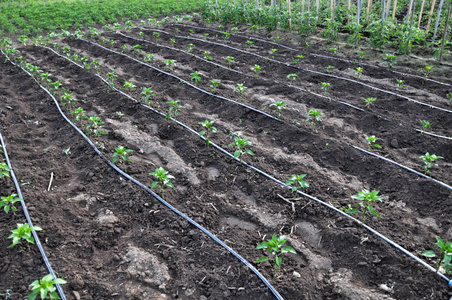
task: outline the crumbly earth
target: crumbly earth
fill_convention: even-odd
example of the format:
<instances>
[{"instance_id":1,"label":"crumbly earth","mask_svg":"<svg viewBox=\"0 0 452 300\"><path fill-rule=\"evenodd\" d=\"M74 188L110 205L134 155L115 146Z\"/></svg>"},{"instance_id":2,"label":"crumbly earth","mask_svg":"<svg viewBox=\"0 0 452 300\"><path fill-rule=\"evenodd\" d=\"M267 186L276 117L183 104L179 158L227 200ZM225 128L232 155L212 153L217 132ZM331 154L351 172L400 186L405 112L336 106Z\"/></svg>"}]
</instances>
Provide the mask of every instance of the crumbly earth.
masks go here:
<instances>
[{"instance_id":1,"label":"crumbly earth","mask_svg":"<svg viewBox=\"0 0 452 300\"><path fill-rule=\"evenodd\" d=\"M367 216L365 223L418 256L427 249L434 249L435 236L452 240L451 189L354 148L368 149L365 137L375 134L382 148L369 151L423 173L420 156L428 152L444 157L432 171L432 178L452 185L452 149L450 140L419 133L413 128L422 129L419 120L432 121L431 133L451 137L452 120L445 94L452 91L450 77L429 76L447 85L395 73L384 66L377 68L316 56L311 53L327 55L326 46L315 43L308 49L302 41L291 43L289 38L280 41L300 50L296 52L280 47L277 55L271 56L274 45L256 41L251 48L246 47L246 38L232 36L227 40L209 29L197 29L190 33L190 28L174 24L164 26L158 40L152 39L152 31L144 30L146 42L130 39L139 37L139 28L124 33L127 37L112 32L86 39L143 61L146 54L153 53L158 60L148 63L194 84L190 74L199 71L202 80L196 87L210 92L212 78L221 81L214 93L276 116L272 102L286 101L279 121L234 103L208 95L161 72L88 42L72 38L57 41L61 46L69 45L72 53L101 62L100 77L114 71L119 76L114 85L120 89L126 81L136 84L136 91L123 91L140 100L143 87L151 87L155 94L150 106L166 114L169 108L167 101L178 100L183 107L175 118L197 131L202 131L199 121L214 120L218 133L210 133L211 141L233 153L233 133L249 139L254 156L244 155L243 160L284 182L293 174L305 174L310 185L305 192L338 208L354 203L351 197L364 188L379 190L383 201L372 204L382 217ZM98 77L94 69L82 69L48 49L28 44L19 48L25 60L52 74L52 80L60 80L78 101L62 109L72 120L71 109L81 106L89 116L100 115L108 134L100 137L89 135L109 161L117 147L122 146L133 150L130 163L116 165L149 187L154 179L148 174L161 166L173 174L175 189L167 188L163 196L172 205L216 235L254 265L271 281L274 273L270 263L254 263L265 253L255 247L273 234L284 235L297 253L284 255L282 266L272 284L287 299L450 299L452 291L445 281L356 223L316 202L304 197L295 197L289 190L218 151L184 128L113 90ZM67 299L275 299L259 278L228 252L143 190L114 171L61 116L51 98L23 71L7 62L0 64L0 129L34 224L43 228L39 236L55 272L69 282L63 286ZM0 294L12 289L12 299L23 299L30 291L27 285L48 273L36 247L23 244L8 249L10 230L25 220L20 207L16 215L0 213ZM294 54L304 54L300 68L324 72L326 66L333 66L332 75L348 78L443 109L432 108L349 81L283 65L223 46L237 48L285 62L292 62ZM206 50L215 62L227 67L224 57L234 56L231 71L201 60ZM306 121L310 109L322 110L323 123ZM11 180L1 180L1 196L16 192ZM393 70L419 75L419 70L399 62ZM204 33L209 33L207 40L223 44L216 45L174 36L179 35L205 39ZM243 98L233 91L238 82L249 88ZM332 86L327 95L319 89L319 82L328 82ZM176 61L172 72L164 67L168 58ZM363 98L378 98L370 107L365 107ZM190 43L196 45L191 55L177 50L186 50ZM261 65L263 72L256 77L251 69ZM299 79L289 83L286 75L296 73ZM354 60L351 51L336 54ZM131 46L142 45L140 53L132 53ZM403 79L405 86L397 89L395 79ZM363 66L362 76L354 75L358 66ZM49 190L51 172L55 177Z\"/></svg>"}]
</instances>

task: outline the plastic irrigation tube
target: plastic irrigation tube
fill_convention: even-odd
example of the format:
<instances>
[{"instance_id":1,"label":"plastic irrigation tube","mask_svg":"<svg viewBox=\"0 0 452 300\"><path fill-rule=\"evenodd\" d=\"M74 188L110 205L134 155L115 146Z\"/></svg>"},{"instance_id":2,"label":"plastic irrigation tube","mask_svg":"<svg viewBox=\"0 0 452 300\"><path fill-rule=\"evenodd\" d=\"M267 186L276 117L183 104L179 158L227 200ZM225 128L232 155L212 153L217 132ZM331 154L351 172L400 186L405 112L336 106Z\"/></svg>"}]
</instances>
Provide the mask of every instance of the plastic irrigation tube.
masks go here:
<instances>
[{"instance_id":1,"label":"plastic irrigation tube","mask_svg":"<svg viewBox=\"0 0 452 300\"><path fill-rule=\"evenodd\" d=\"M283 122L276 117L275 117L257 109L247 105L225 97L219 96L202 89L179 77L170 73L164 71L153 66L143 62L130 56L116 51L102 46L94 42L89 41L81 38L76 38L79 40L95 45L113 53L126 57L138 63L146 66L156 71L171 77L187 85L200 92L216 98L231 102L238 105L242 106L252 111L265 115L270 118L279 122Z\"/></svg>"},{"instance_id":2,"label":"plastic irrigation tube","mask_svg":"<svg viewBox=\"0 0 452 300\"><path fill-rule=\"evenodd\" d=\"M189 39L198 41L219 46L250 55L269 61L289 67L323 76L329 77L341 80L348 81L360 85L364 86L373 90L392 95L420 105L439 110L452 114L451 110L446 109L436 106L419 101L413 99L399 94L372 86L368 84L351 79L334 75L312 70L298 67L288 63L283 62L273 59L264 57L258 54L243 50L230 46L216 42L208 41L196 38L174 35L175 37L185 39ZM171 34L165 31L156 29L145 28L139 27L141 29L151 31L156 31L165 33L171 35Z\"/></svg>"},{"instance_id":3,"label":"plastic irrigation tube","mask_svg":"<svg viewBox=\"0 0 452 300\"><path fill-rule=\"evenodd\" d=\"M33 224L26 205L23 199L23 196L21 191L20 186L15 175L13 167L10 161L7 153L6 144L0 131L0 140L3 150L4 155L9 168L11 177L14 182L18 195L21 200L21 205L27 221L32 228ZM32 233L33 237L42 257L47 268L49 272L55 280L57 278L50 263L44 250L41 243L36 231L33 230ZM66 300L66 297L62 288L60 284L55 284L61 299ZM4 55L3 51L2 52Z\"/></svg>"},{"instance_id":4,"label":"plastic irrigation tube","mask_svg":"<svg viewBox=\"0 0 452 300\"><path fill-rule=\"evenodd\" d=\"M300 50L285 45L259 38L251 36L247 36L234 33L230 33L236 36L254 40L270 44L283 48L293 51L298 51ZM393 70L388 70L394 73L402 75L409 77L413 77L422 79L433 82L439 84L448 86L452 86L451 84L446 83L435 80L417 75L405 73ZM189 27L197 29L215 31L213 32L223 33L223 31L205 27L201 27L183 24L176 24L172 23L168 26L178 26L180 25L185 27ZM309 53L309 55L339 60L351 63L354 63L355 61L319 54L313 53ZM381 68L380 66L369 64L370 63L359 62L360 64L376 68Z\"/></svg>"},{"instance_id":5,"label":"plastic irrigation tube","mask_svg":"<svg viewBox=\"0 0 452 300\"><path fill-rule=\"evenodd\" d=\"M283 300L283 298L263 275L252 265L235 251L209 231L177 209L162 198L145 185L133 177L124 172L112 163L104 156L84 133L74 124L69 120L62 110L58 102L52 94L47 89L40 85L38 81L26 70L19 66L21 69L34 79L37 84L52 98L59 112L66 121L83 137L99 156L101 158L112 168L126 178L145 190L164 205L172 211L200 230L225 249L232 254L252 271L260 278L278 300ZM15 63L10 60L13 65L17 66ZM62 294L62 298L65 300L67 298L63 298L64 294Z\"/></svg>"},{"instance_id":6,"label":"plastic irrigation tube","mask_svg":"<svg viewBox=\"0 0 452 300\"><path fill-rule=\"evenodd\" d=\"M296 191L301 195L322 205L348 218L362 226L389 244L427 268L434 272L448 282L452 287L452 280L450 280L444 275L435 271L437 270L413 254L396 243L370 227L359 220L329 204L310 195L300 191ZM232 159L249 168L269 179L286 188L291 189L291 187L263 171L245 162L240 160L230 153L213 142L209 142L212 146ZM205 141L206 139L190 127L173 118L169 119L173 121ZM165 114L155 109L144 104L140 103L140 105L166 118ZM130 99L138 103L140 102L119 89L113 88L118 92ZM107 85L110 86L108 82L99 75L95 74ZM63 115L68 122L80 132L80 130L74 125ZM109 165L113 165L107 160L106 160ZM114 165L111 167L117 168ZM62 113L59 107L58 107L61 113ZM94 145L91 145L96 149ZM122 171L118 171L122 174Z\"/></svg>"},{"instance_id":7,"label":"plastic irrigation tube","mask_svg":"<svg viewBox=\"0 0 452 300\"><path fill-rule=\"evenodd\" d=\"M452 280L450 280L444 275L435 271L437 270L421 259L380 233L359 220L329 204L317 198L303 192L296 191L301 195L322 205L352 220L367 229L368 231L382 239L389 244L427 268L434 272L447 281L452 287ZM212 141L209 144L230 158L251 169L287 189L291 189L291 187L265 172L239 159ZM207 139L190 127L179 121L173 118L169 119L181 126L205 141ZM165 114L147 105L140 103L140 105L166 118ZM113 88L118 92L138 103L140 102L119 89ZM96 74L107 86L109 83L99 75Z\"/></svg>"}]
</instances>

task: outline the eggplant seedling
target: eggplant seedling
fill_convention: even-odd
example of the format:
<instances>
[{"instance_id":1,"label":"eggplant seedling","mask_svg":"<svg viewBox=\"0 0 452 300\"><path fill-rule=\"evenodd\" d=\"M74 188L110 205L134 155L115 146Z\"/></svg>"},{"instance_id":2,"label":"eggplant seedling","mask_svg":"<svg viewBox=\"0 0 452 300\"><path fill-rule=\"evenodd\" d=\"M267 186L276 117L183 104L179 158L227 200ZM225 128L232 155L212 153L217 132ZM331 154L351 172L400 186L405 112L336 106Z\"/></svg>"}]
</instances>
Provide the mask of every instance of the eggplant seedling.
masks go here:
<instances>
[{"instance_id":1,"label":"eggplant seedling","mask_svg":"<svg viewBox=\"0 0 452 300\"><path fill-rule=\"evenodd\" d=\"M190 74L191 76L191 81L194 81L195 85L196 85L201 82L201 80L200 73L198 72L194 72Z\"/></svg>"},{"instance_id":2,"label":"eggplant seedling","mask_svg":"<svg viewBox=\"0 0 452 300\"><path fill-rule=\"evenodd\" d=\"M225 59L225 60L229 67L231 67L231 65L235 60L235 58L231 56L227 56Z\"/></svg>"},{"instance_id":3,"label":"eggplant seedling","mask_svg":"<svg viewBox=\"0 0 452 300\"><path fill-rule=\"evenodd\" d=\"M287 180L285 184L291 187L293 193L296 194L300 189L309 187L309 183L303 180L304 177L308 175L306 174L302 174L298 175L296 174L292 174L289 180Z\"/></svg>"},{"instance_id":4,"label":"eggplant seedling","mask_svg":"<svg viewBox=\"0 0 452 300\"><path fill-rule=\"evenodd\" d=\"M0 208L2 208L3 207L5 212L8 213L11 209L15 215L17 209L14 204L14 203L19 202L23 199L19 198L17 194L13 194L6 196L2 196L1 199L0 204Z\"/></svg>"},{"instance_id":5,"label":"eggplant seedling","mask_svg":"<svg viewBox=\"0 0 452 300\"><path fill-rule=\"evenodd\" d=\"M118 77L114 72L109 72L108 74L107 72L106 80L109 84L112 89L114 89L114 81L116 81Z\"/></svg>"},{"instance_id":6,"label":"eggplant seedling","mask_svg":"<svg viewBox=\"0 0 452 300\"><path fill-rule=\"evenodd\" d=\"M173 71L174 65L176 61L174 60L167 59L169 60L164 60L165 64L166 69L167 68L171 71Z\"/></svg>"},{"instance_id":7,"label":"eggplant seedling","mask_svg":"<svg viewBox=\"0 0 452 300\"><path fill-rule=\"evenodd\" d=\"M272 255L270 256L264 256L257 260L258 263L264 262L269 260L273 262L274 273L273 280L278 276L277 272L281 269L282 259L281 255L285 253L292 253L296 254L296 251L292 247L283 245L287 242L284 235L277 237L276 233L274 233L271 239L267 240L267 242L263 242L258 245L255 249L264 249Z\"/></svg>"},{"instance_id":8,"label":"eggplant seedling","mask_svg":"<svg viewBox=\"0 0 452 300\"><path fill-rule=\"evenodd\" d=\"M85 111L80 107L79 107L75 109L70 113L75 115L73 122L80 122L80 125L82 125L82 119L84 118L86 111Z\"/></svg>"},{"instance_id":9,"label":"eggplant seedling","mask_svg":"<svg viewBox=\"0 0 452 300\"><path fill-rule=\"evenodd\" d=\"M10 177L10 170L7 164L3 162L0 162L0 179L6 179L6 177Z\"/></svg>"},{"instance_id":10,"label":"eggplant seedling","mask_svg":"<svg viewBox=\"0 0 452 300\"><path fill-rule=\"evenodd\" d=\"M439 167L439 165L434 162L438 159L443 159L443 157L442 156L438 156L434 154L429 154L428 152L424 155L419 157L424 163L424 168L425 174L429 174L431 177L431 168L435 167Z\"/></svg>"},{"instance_id":11,"label":"eggplant seedling","mask_svg":"<svg viewBox=\"0 0 452 300\"><path fill-rule=\"evenodd\" d=\"M252 68L250 69L255 73L256 77L256 78L260 76L259 75L264 71L262 71L262 67L258 65L256 65Z\"/></svg>"},{"instance_id":12,"label":"eggplant seedling","mask_svg":"<svg viewBox=\"0 0 452 300\"><path fill-rule=\"evenodd\" d=\"M142 48L142 46L138 44L132 47L132 53L134 54L141 53L142 51L141 46Z\"/></svg>"},{"instance_id":13,"label":"eggplant seedling","mask_svg":"<svg viewBox=\"0 0 452 300\"><path fill-rule=\"evenodd\" d=\"M224 39L227 40L230 38L231 34L232 33L224 32L223 31Z\"/></svg>"},{"instance_id":14,"label":"eggplant seedling","mask_svg":"<svg viewBox=\"0 0 452 300\"><path fill-rule=\"evenodd\" d=\"M22 224L18 223L17 225L17 229L11 230L12 234L7 238L12 238L13 242L9 247L9 248L13 247L18 244L19 244L21 239L25 240L29 243L34 244L34 239L32 235L32 231L38 231L42 230L42 228L35 226L31 227L30 228L29 223Z\"/></svg>"},{"instance_id":15,"label":"eggplant seedling","mask_svg":"<svg viewBox=\"0 0 452 300\"><path fill-rule=\"evenodd\" d=\"M120 89L125 89L129 92L135 91L136 89L136 85L131 82L126 82L128 81L124 82L123 88Z\"/></svg>"},{"instance_id":16,"label":"eggplant seedling","mask_svg":"<svg viewBox=\"0 0 452 300\"><path fill-rule=\"evenodd\" d=\"M242 99L243 96L246 95L247 87L242 84L237 84L237 86L234 90L234 92L238 93L239 94L239 98Z\"/></svg>"},{"instance_id":17,"label":"eggplant seedling","mask_svg":"<svg viewBox=\"0 0 452 300\"><path fill-rule=\"evenodd\" d=\"M377 98L370 97L368 98L363 99L365 103L366 108L367 107L370 107L371 104L377 100Z\"/></svg>"},{"instance_id":18,"label":"eggplant seedling","mask_svg":"<svg viewBox=\"0 0 452 300\"><path fill-rule=\"evenodd\" d=\"M178 114L181 108L183 108L184 107L180 105L178 100L170 100L172 101L167 101L166 103L171 105L168 110L168 113L165 118L169 120L172 116L177 117Z\"/></svg>"},{"instance_id":19,"label":"eggplant seedling","mask_svg":"<svg viewBox=\"0 0 452 300\"><path fill-rule=\"evenodd\" d=\"M277 110L277 116L279 120L281 116L281 111L286 108L282 107L287 103L284 101L279 101L275 102L271 104L270 103L270 107L275 106Z\"/></svg>"},{"instance_id":20,"label":"eggplant seedling","mask_svg":"<svg viewBox=\"0 0 452 300\"><path fill-rule=\"evenodd\" d=\"M112 161L113 165L116 161L120 160L121 163L124 168L126 162L131 162L133 161L129 158L128 157L129 153L133 152L133 150L125 148L126 147L121 146L116 148L115 147L115 152L112 157Z\"/></svg>"},{"instance_id":21,"label":"eggplant seedling","mask_svg":"<svg viewBox=\"0 0 452 300\"><path fill-rule=\"evenodd\" d=\"M139 94L144 95L141 98L145 103L150 104L153 102L151 101L153 100L149 99L157 94L153 93L152 88L148 87L150 88L143 88L142 92Z\"/></svg>"},{"instance_id":22,"label":"eggplant seedling","mask_svg":"<svg viewBox=\"0 0 452 300\"><path fill-rule=\"evenodd\" d=\"M330 86L331 88L330 83L322 82L320 82L321 86L320 89L324 91L325 94L328 94L329 92Z\"/></svg>"},{"instance_id":23,"label":"eggplant seedling","mask_svg":"<svg viewBox=\"0 0 452 300\"><path fill-rule=\"evenodd\" d=\"M166 186L173 188L174 188L174 184L170 182L170 180L175 178L174 176L170 175L169 174L163 167L156 168L155 172L150 173L148 174L155 177L159 180L157 181L153 181L151 185L151 189L153 189L160 185L160 189L161 197L164 198L164 191Z\"/></svg>"},{"instance_id":24,"label":"eggplant seedling","mask_svg":"<svg viewBox=\"0 0 452 300\"><path fill-rule=\"evenodd\" d=\"M378 148L378 149L382 148L381 145L377 144L376 145L376 141L379 139L377 138L373 135L372 136L368 136L365 138L367 142L368 148L370 151L372 147L373 148Z\"/></svg>"},{"instance_id":25,"label":"eggplant seedling","mask_svg":"<svg viewBox=\"0 0 452 300\"><path fill-rule=\"evenodd\" d=\"M364 57L366 53L367 52L361 51L360 50L357 54L359 60L360 58L362 60Z\"/></svg>"},{"instance_id":26,"label":"eggplant seedling","mask_svg":"<svg viewBox=\"0 0 452 300\"><path fill-rule=\"evenodd\" d=\"M360 201L355 204L359 205L359 208L352 208L352 204L349 204L348 208L345 209L345 212L350 213L359 213L359 211L362 215L362 222L364 222L366 218L366 214L369 213L373 214L378 217L381 217L375 210L371 204L373 202L379 200L377 201L382 201L380 196L378 196L379 191L375 190L370 191L366 189L361 190L363 191L358 191L358 195L353 195L352 198L357 200Z\"/></svg>"},{"instance_id":27,"label":"eggplant seedling","mask_svg":"<svg viewBox=\"0 0 452 300\"><path fill-rule=\"evenodd\" d=\"M299 77L297 74L291 73L293 74L289 74L285 77L290 81L291 81L295 82Z\"/></svg>"},{"instance_id":28,"label":"eggplant seedling","mask_svg":"<svg viewBox=\"0 0 452 300\"><path fill-rule=\"evenodd\" d=\"M441 251L436 267L436 273L438 273L441 266L442 264L447 274L450 274L451 263L452 259L452 245L449 241L444 242L440 237L436 237L437 241L435 244L436 245L441 249ZM433 258L437 256L435 252L433 250L430 250L423 252L422 255L429 258Z\"/></svg>"},{"instance_id":29,"label":"eggplant seedling","mask_svg":"<svg viewBox=\"0 0 452 300\"><path fill-rule=\"evenodd\" d=\"M123 53L127 51L128 51L129 47L127 44L125 44L121 46L121 53Z\"/></svg>"},{"instance_id":30,"label":"eggplant seedling","mask_svg":"<svg viewBox=\"0 0 452 300\"><path fill-rule=\"evenodd\" d=\"M270 50L272 51L272 53L274 56L278 54L279 53L277 53L279 49L274 48Z\"/></svg>"},{"instance_id":31,"label":"eggplant seedling","mask_svg":"<svg viewBox=\"0 0 452 300\"><path fill-rule=\"evenodd\" d=\"M206 143L207 148L210 144L209 136L209 132L216 133L218 132L217 128L213 126L214 122L214 121L205 120L204 122L199 122L198 124L202 125L204 129L200 132L200 136L204 136L205 134Z\"/></svg>"},{"instance_id":32,"label":"eggplant seedling","mask_svg":"<svg viewBox=\"0 0 452 300\"><path fill-rule=\"evenodd\" d=\"M41 299L45 299L49 296L49 299L60 299L60 298L56 290L56 284L66 284L65 280L61 278L54 278L50 273L41 279L33 282L29 285L32 289L32 293L26 296L29 300L34 300L39 294L41 297Z\"/></svg>"},{"instance_id":33,"label":"eggplant seedling","mask_svg":"<svg viewBox=\"0 0 452 300\"><path fill-rule=\"evenodd\" d=\"M210 80L211 84L210 87L212 88L211 92L214 93L215 93L216 89L219 85L220 81L215 79L211 79L213 80Z\"/></svg>"},{"instance_id":34,"label":"eggplant seedling","mask_svg":"<svg viewBox=\"0 0 452 300\"><path fill-rule=\"evenodd\" d=\"M244 154L255 155L250 149L244 149L252 143L247 140L248 139L236 137L234 141L235 142L230 143L229 146L234 146L236 147L236 151L234 153L234 157L238 158L240 161L241 163L242 159L242 155Z\"/></svg>"}]
</instances>

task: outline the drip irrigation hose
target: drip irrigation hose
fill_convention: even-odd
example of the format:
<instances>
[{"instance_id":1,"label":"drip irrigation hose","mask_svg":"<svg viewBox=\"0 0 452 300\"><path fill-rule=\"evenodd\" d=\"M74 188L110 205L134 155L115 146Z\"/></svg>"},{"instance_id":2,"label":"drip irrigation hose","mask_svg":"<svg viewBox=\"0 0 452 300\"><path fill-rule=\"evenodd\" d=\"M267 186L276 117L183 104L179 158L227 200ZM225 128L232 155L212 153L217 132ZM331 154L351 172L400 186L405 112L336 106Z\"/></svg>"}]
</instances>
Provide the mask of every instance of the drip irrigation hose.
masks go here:
<instances>
[{"instance_id":1,"label":"drip irrigation hose","mask_svg":"<svg viewBox=\"0 0 452 300\"><path fill-rule=\"evenodd\" d=\"M292 48L288 46L274 42L259 38L251 36L247 36L235 33L231 33L232 35L244 38L251 39L262 42L277 46L283 48L293 51L299 51L298 49ZM393 70L387 70L394 73L402 75L409 77L413 77L422 79L439 84L447 86L452 86L451 84L446 83L435 80L428 78L423 77L418 75L405 73ZM351 60L340 58L319 54L313 53L309 53L309 55L327 58L352 63L356 62ZM202 30L210 30L219 33L223 33L223 31L218 30L210 28L194 26L185 24L180 24L180 25L185 27L189 27ZM368 64L370 63L358 62L362 65L368 66L380 69L381 67L376 65ZM179 26L179 24L168 24L168 25L173 26Z\"/></svg>"},{"instance_id":2,"label":"drip irrigation hose","mask_svg":"<svg viewBox=\"0 0 452 300\"><path fill-rule=\"evenodd\" d=\"M170 73L164 71L153 66L143 62L130 56L102 46L94 42L80 38L76 38L82 41L95 45L103 49L111 52L128 58L138 63L146 66L149 68L173 78L183 83L200 92L208 95L212 97L218 98L244 107L248 109L257 113L262 114L270 118L279 122L283 122L281 120L275 117L257 109L247 105L228 98L217 95L204 90L177 76Z\"/></svg>"},{"instance_id":3,"label":"drip irrigation hose","mask_svg":"<svg viewBox=\"0 0 452 300\"><path fill-rule=\"evenodd\" d=\"M233 255L258 276L278 300L284 300L282 296L278 292L266 278L251 264L234 250L202 226L177 209L158 195L148 187L133 177L124 172L108 160L83 132L74 124L69 120L62 110L58 102L52 94L45 88L27 71L20 66L18 67L32 77L39 86L42 89L52 98L59 112L66 121L70 125L83 137L98 155L102 159L112 168L124 177L145 190L164 205L176 214L197 228ZM17 65L13 62L7 58L13 65Z\"/></svg>"},{"instance_id":4,"label":"drip irrigation hose","mask_svg":"<svg viewBox=\"0 0 452 300\"><path fill-rule=\"evenodd\" d=\"M14 172L14 169L10 161L7 153L6 144L0 131L0 140L5 158L8 166L10 170L10 176L14 183L18 196L21 200L20 201L21 205L27 221L30 227L34 227L26 205L23 199L24 199L18 182ZM32 230L32 235L47 268L49 272L53 277L53 280L57 278L56 274L55 274L51 265L43 248L39 238L35 230ZM66 300L66 297L62 288L60 284L55 284L61 299Z\"/></svg>"},{"instance_id":5,"label":"drip irrigation hose","mask_svg":"<svg viewBox=\"0 0 452 300\"><path fill-rule=\"evenodd\" d=\"M398 97L417 104L442 111L452 114L451 110L446 109L436 106L419 101L413 99L399 94L376 87L370 85L359 81L347 78L325 73L308 69L298 67L288 63L283 62L270 58L266 58L258 54L243 50L227 45L215 42L200 39L196 38L174 35L175 37L183 39L189 39L198 41L223 47L246 54L251 55L256 57L292 68L303 71L313 73L319 75L346 81L350 82L367 87L367 88ZM140 29L150 31L156 31L171 35L171 34L165 31L156 29L147 28L139 27Z\"/></svg>"},{"instance_id":6,"label":"drip irrigation hose","mask_svg":"<svg viewBox=\"0 0 452 300\"><path fill-rule=\"evenodd\" d=\"M357 223L365 228L370 232L408 256L433 272L448 282L449 285L452 286L452 279L447 278L445 275L438 272L431 266L424 261L385 236L359 220L329 204L315 197L298 190L297 193L328 208ZM212 146L232 159L249 168L273 181L283 187L291 189L291 187L263 171L245 162L240 160L230 153L213 142L209 142ZM175 122L179 125L196 135L200 138L205 141L206 139L190 127L171 117L170 120ZM61 110L57 102L50 93L48 94L52 97L64 118L80 133L87 139L89 139L73 124L68 120ZM153 108L141 103L140 105L164 117L167 116L163 113L158 111ZM114 89L118 92L133 100L134 101L139 103L139 101L119 90L115 88ZM99 155L110 165L116 170L118 168L103 157L99 150ZM99 75L96 74L104 83L110 86L108 82ZM98 151L96 147L88 140L89 143ZM117 172L123 173L119 168ZM152 190L149 192L153 193Z\"/></svg>"}]
</instances>

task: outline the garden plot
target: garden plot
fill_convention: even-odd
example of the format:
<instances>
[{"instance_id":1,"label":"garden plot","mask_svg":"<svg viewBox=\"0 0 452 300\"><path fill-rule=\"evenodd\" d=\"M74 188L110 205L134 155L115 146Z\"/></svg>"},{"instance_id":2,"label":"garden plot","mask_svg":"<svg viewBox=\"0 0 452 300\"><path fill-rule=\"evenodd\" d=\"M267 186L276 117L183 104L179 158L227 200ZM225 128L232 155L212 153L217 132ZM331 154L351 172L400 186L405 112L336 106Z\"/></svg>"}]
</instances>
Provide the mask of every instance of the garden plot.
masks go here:
<instances>
[{"instance_id":1,"label":"garden plot","mask_svg":"<svg viewBox=\"0 0 452 300\"><path fill-rule=\"evenodd\" d=\"M421 95L433 95L424 103L438 107L432 108L396 95L363 87L362 82L413 99L417 96L392 87L383 78L392 70L365 73L365 78L353 77L341 61L335 69L334 75L351 79L359 83L329 76L316 58L306 55L302 66L325 74L307 72L244 52L232 52L232 47L250 50L261 56L288 62L293 53L286 49L273 58L270 44L248 47L241 40L207 37L218 44L199 43L160 32L157 39L149 30L141 43L123 35L142 38L138 29L122 34L106 33L97 37L67 38L51 49L38 46L24 46L20 50L25 60L47 73L53 82L60 81L73 98L62 108L70 119L77 117L73 110L80 106L88 117L100 116L106 135L89 135L109 161L119 146L134 150L130 154L131 163L115 163L124 171L150 187L154 178L148 174L161 166L170 172L175 187L165 189L164 199L213 233L254 265L270 280L274 274L270 263L253 263L264 253L255 247L274 233L284 234L297 253L284 256L282 266L273 284L285 299L365 298L379 299L446 298L451 293L443 280L363 228L338 213L304 197L294 197L291 191L211 146L187 129L175 123L174 118L199 133L205 120L214 121L218 132L209 134L210 141L233 154L237 149L232 145L237 138L246 138L249 143L240 159L285 183L294 174L308 174L303 178L310 184L303 191L338 208L353 204L352 196L364 189L378 190L384 201L373 204L382 218L367 216L365 223L417 255L433 246L436 235L448 239L451 194L448 186L452 181L450 140L414 131L421 128L419 120L431 121L434 125L425 131L449 137L450 113L446 102L439 97L448 87L410 76L413 86L427 81ZM3 77L2 127L18 177L29 184L24 186L24 197L35 213L35 223L43 228L42 237L55 270L68 281L66 293L86 299L102 299L109 297L146 299L150 297L192 299L207 298L272 299L272 295L262 281L230 254L188 223L179 218L142 189L130 183L106 165L72 128L65 123L52 101L26 73L8 64L2 64ZM36 254L24 246L8 249L5 230L2 254L30 257L20 263L11 262L5 272L12 275L0 285L10 286L21 295L27 294L25 284L16 285L23 268L44 272ZM429 170L436 182L383 160L387 158L423 173L423 162L418 158L427 152L445 157L436 162L442 167ZM56 175L52 191L47 191L48 178L52 170ZM3 215L2 222L13 228L16 221ZM363 98L368 96L378 99L366 108ZM73 123L85 128L92 120L82 119ZM374 134L381 149L365 140ZM331 89L321 90L318 82L328 82ZM190 48L189 43L196 46L190 54L176 50ZM278 117L277 101L285 102ZM252 70L257 64L264 72L257 74ZM234 58L229 66L225 58L229 56ZM12 184L2 183L12 193ZM69 147L71 153L66 155L61 152ZM376 157L355 147L380 155ZM196 38L203 39L203 33L198 31ZM320 111L319 120L312 111ZM114 88L100 78L106 78ZM219 80L218 87L211 80Z\"/></svg>"}]
</instances>

